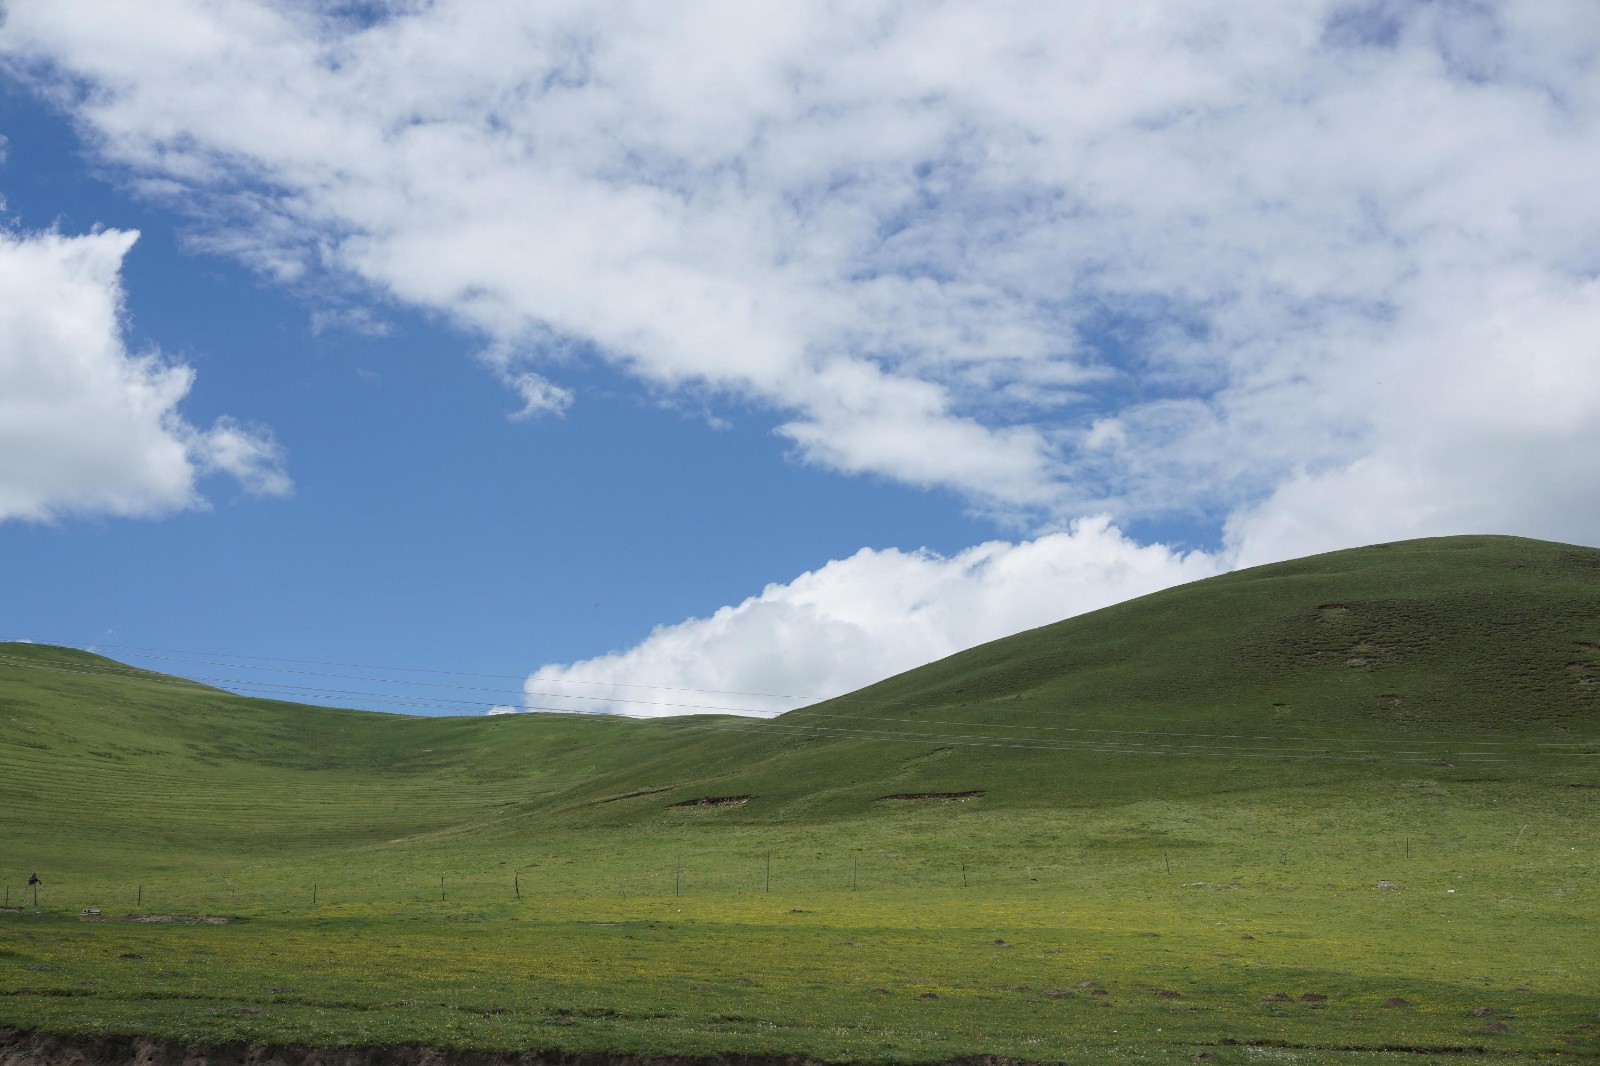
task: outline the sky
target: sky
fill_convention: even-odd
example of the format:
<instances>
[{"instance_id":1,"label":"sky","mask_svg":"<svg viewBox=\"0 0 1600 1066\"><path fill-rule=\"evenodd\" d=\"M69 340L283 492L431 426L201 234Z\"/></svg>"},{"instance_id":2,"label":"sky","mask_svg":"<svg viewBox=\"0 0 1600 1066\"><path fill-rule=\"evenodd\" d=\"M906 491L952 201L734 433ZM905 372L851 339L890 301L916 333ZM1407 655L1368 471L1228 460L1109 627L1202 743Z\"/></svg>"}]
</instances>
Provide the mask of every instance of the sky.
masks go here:
<instances>
[{"instance_id":1,"label":"sky","mask_svg":"<svg viewBox=\"0 0 1600 1066\"><path fill-rule=\"evenodd\" d=\"M0 0L0 638L64 643L255 693L424 714L550 709L660 715L712 708L767 715L861 686L971 645L1187 581L1300 555L1416 536L1498 532L1600 546L1600 9L1589 0L1084 0L863 0L859 3L410 0Z\"/></svg>"}]
</instances>

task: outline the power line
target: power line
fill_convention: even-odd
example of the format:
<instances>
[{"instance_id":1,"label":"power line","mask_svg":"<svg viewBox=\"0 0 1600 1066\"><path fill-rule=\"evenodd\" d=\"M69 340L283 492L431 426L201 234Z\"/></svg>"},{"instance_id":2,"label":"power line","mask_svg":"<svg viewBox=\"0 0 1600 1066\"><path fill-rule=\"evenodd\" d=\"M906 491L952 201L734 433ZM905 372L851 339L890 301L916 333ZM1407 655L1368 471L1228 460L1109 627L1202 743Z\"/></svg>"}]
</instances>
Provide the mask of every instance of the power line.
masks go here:
<instances>
[{"instance_id":1,"label":"power line","mask_svg":"<svg viewBox=\"0 0 1600 1066\"><path fill-rule=\"evenodd\" d=\"M547 707L528 704L529 697L566 701L664 708L699 713L769 716L778 708L681 702L615 696L486 687L400 678L354 675L274 667L259 667L197 652L151 649L168 653L141 657L301 676L480 693L497 697L495 703L520 702L524 708L559 713L589 713L573 707ZM418 700L407 696L325 686L298 686L269 680L200 676L191 680L272 694L290 693L329 701L354 697L368 704L450 711L460 708L479 709L484 701L433 696ZM1094 727L1027 723L955 723L969 727L1164 735L1218 736L1236 740L1238 734L1166 733L1161 731L1098 729ZM346 666L351 669L389 669L465 677L497 677L510 680L512 676L402 667L388 668L242 655L234 658L264 662L287 662L308 665ZM846 693L822 702L833 707L919 708L911 698L887 700ZM830 713L811 708L797 708L781 713L852 720L896 721L888 717ZM699 692L781 699L821 699L662 685L661 691ZM1386 738L1297 737L1281 734L1268 738L1333 743L1389 743ZM656 687L643 682L571 681L546 677L546 681L623 688L646 689ZM1052 717L1102 717L1103 711L1056 707L1043 710ZM1041 711L1040 707L1010 707L998 701L984 705L990 712ZM1169 721L1166 716L1121 714L1118 721ZM1456 737L1454 742L1504 743L1504 737ZM1416 740L1448 747L1452 741ZM624 715L628 717L667 717L663 715ZM131 649L141 646L103 645ZM524 680L538 680L536 674Z\"/></svg>"},{"instance_id":2,"label":"power line","mask_svg":"<svg viewBox=\"0 0 1600 1066\"><path fill-rule=\"evenodd\" d=\"M239 661L292 664L296 666L324 666L348 669L429 674L451 677L475 677L524 682L529 681L625 688L637 688L800 701L822 701L832 697L815 695L794 695L706 688L635 681L584 680L536 675L510 675L442 669L348 663L260 656L231 653L210 653L98 642L63 641L54 644L90 652L91 646L139 653L140 658L208 665L236 666L248 669L262 669L282 673L313 673L269 666L255 667ZM395 683L432 684L436 687L448 687L442 684L401 679L378 679Z\"/></svg>"},{"instance_id":3,"label":"power line","mask_svg":"<svg viewBox=\"0 0 1600 1066\"><path fill-rule=\"evenodd\" d=\"M1073 751L1093 754L1236 758L1288 761L1348 761L1369 763L1388 762L1439 764L1439 753L1425 753L1425 758L1403 757L1388 753L1330 752L1281 752L1217 749L1198 746L1182 748L1162 748L1082 744L1074 745L998 740L975 741L947 740L941 746ZM720 726L707 724L700 727L708 731L781 733L817 739L861 740L870 739L927 745L940 742L932 735L889 734L875 737L863 737L858 730L841 729L825 732L831 727L789 728L776 721L757 726ZM1471 765L1508 762L1503 758L1472 758L1464 760Z\"/></svg>"},{"instance_id":4,"label":"power line","mask_svg":"<svg viewBox=\"0 0 1600 1066\"><path fill-rule=\"evenodd\" d=\"M1445 755L1481 761L1483 757L1502 755L1584 755L1580 752L1508 750L1460 751L1464 737L1454 742L1411 739L1302 737L1289 735L1259 735L1139 730L1098 729L1015 723L982 723L839 715L815 715L848 721L904 722L916 726L948 725L963 729L988 728L1059 731L1107 735L1116 739L1078 739L995 737L976 734L896 730L810 724L792 719L766 720L740 727L696 723L697 727L714 731L775 732L829 739L890 740L927 744L1104 752L1213 755L1219 757L1349 757L1361 759L1419 756L1435 760ZM305 697L366 696L391 706L456 710L462 705L478 708L482 703L430 697L378 697L365 692L249 681L240 685L279 696L287 691ZM85 665L42 664L31 660L0 656L0 662L51 672L132 678L149 682L182 685L185 680ZM1237 747L1212 743L1150 748L1153 738L1300 744L1366 745L1377 750ZM1394 745L1441 744L1440 750L1395 750ZM534 707L539 711L572 714L569 708ZM611 715L581 715L589 720L618 717ZM1557 747L1555 743L1529 742L1541 747ZM1129 747L1142 741L1145 747Z\"/></svg>"},{"instance_id":5,"label":"power line","mask_svg":"<svg viewBox=\"0 0 1600 1066\"><path fill-rule=\"evenodd\" d=\"M841 715L808 711L803 716L808 720L822 718L856 721L908 722L920 725L951 725L971 728L1027 729L1045 731L1180 738L1204 738L1337 744L1360 743L1390 743L1387 739L1354 737L1314 737L1292 734L1271 734L1265 735L1146 730L1133 730L1040 724L962 722L855 715ZM1459 741L1443 740L1412 739L1404 742L1414 744L1459 745Z\"/></svg>"}]
</instances>

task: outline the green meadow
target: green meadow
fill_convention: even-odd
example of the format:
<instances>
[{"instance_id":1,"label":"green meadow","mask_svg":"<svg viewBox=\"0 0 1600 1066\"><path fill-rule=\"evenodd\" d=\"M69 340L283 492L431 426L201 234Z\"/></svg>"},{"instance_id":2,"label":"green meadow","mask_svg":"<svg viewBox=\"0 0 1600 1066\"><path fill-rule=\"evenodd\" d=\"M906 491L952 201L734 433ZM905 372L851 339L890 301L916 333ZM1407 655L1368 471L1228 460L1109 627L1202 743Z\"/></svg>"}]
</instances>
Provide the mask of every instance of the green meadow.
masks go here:
<instances>
[{"instance_id":1,"label":"green meadow","mask_svg":"<svg viewBox=\"0 0 1600 1066\"><path fill-rule=\"evenodd\" d=\"M184 1041L803 1058L832 1062L940 1062L977 1055L1046 1062L1422 1062L1600 1058L1600 550L1480 536L1384 545L1240 571L1001 640L768 722L708 716L652 721L542 714L430 720L249 699L70 649L0 644L0 1025L64 1033L138 1033Z\"/></svg>"}]
</instances>

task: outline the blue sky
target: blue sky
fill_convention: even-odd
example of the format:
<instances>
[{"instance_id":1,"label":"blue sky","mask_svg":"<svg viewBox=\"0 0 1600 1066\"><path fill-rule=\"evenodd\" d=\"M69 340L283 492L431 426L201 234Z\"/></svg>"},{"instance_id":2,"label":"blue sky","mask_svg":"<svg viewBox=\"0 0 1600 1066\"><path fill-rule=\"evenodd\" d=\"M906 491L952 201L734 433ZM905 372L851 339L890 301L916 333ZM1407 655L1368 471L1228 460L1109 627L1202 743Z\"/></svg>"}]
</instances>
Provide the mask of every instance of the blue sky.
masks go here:
<instances>
[{"instance_id":1,"label":"blue sky","mask_svg":"<svg viewBox=\"0 0 1600 1066\"><path fill-rule=\"evenodd\" d=\"M6 637L513 674L535 661L571 661L638 641L656 624L704 613L866 545L955 551L992 532L947 494L827 474L786 460L767 414L725 402L711 405L726 428L708 428L701 406L655 399L602 367L563 377L582 389L583 402L561 418L511 422L515 401L470 363L472 341L426 314L386 308L394 333L370 338L335 328L315 333L307 304L225 259L184 251L185 220L142 204L93 171L65 118L14 84L4 94L7 211L18 228L84 232L103 225L139 229L140 238L125 262L130 349L161 348L198 368L183 410L196 423L230 412L268 424L290 453L295 489L290 499L254 499L221 479L205 486L211 507L154 520L94 518L0 525ZM203 672L199 664L172 663L171 672Z\"/></svg>"},{"instance_id":2,"label":"blue sky","mask_svg":"<svg viewBox=\"0 0 1600 1066\"><path fill-rule=\"evenodd\" d=\"M108 0L11 0L0 24L0 637L70 642L193 676L268 678L237 656L375 665L343 680L276 673L375 707L407 690L469 713L500 704L665 713L683 697L770 712L793 704L715 692L833 694L999 635L1238 566L1399 537L1488 531L1599 543L1600 210L1590 192L1600 161L1600 18L1588 3L1180 5L1131 21L1113 4L867 4L847 17L805 5L690 5L670 14L616 2L522 11L461 3L366 5L359 21L317 2L162 0L137 20ZM404 668L482 674L469 691L388 684ZM225 661L141 658L133 648L230 653Z\"/></svg>"},{"instance_id":3,"label":"blue sky","mask_svg":"<svg viewBox=\"0 0 1600 1066\"><path fill-rule=\"evenodd\" d=\"M600 366L564 375L584 396L563 418L516 422L507 392L470 363L474 342L427 313L386 306L393 333L375 338L337 327L315 331L308 303L226 259L184 249L188 220L142 202L89 162L66 116L12 80L0 88L8 160L0 174L12 227L77 233L111 225L141 232L123 267L130 350L160 348L199 370L182 410L197 423L231 412L269 425L290 454L295 490L290 499L254 499L220 478L205 486L211 507L152 520L95 517L0 524L1 637L68 642L175 673L294 682L287 674L242 669L246 655L518 676L531 664L577 660L638 642L657 624L703 614L866 545L953 552L993 532L949 494L832 475L786 460L770 414L728 401L705 404L652 396ZM226 654L233 666L138 655L137 648ZM474 695L430 686L415 696L474 699ZM409 689L362 681L353 687L388 695Z\"/></svg>"}]
</instances>

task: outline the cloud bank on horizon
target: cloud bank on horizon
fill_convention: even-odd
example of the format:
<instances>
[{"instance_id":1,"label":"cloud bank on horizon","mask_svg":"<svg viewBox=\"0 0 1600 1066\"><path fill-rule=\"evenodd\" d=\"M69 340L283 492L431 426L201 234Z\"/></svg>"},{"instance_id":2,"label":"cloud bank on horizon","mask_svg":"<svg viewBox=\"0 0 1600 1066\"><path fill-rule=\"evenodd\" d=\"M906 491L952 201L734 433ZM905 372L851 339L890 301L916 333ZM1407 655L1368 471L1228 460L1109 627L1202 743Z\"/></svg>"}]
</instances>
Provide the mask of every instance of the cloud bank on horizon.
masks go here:
<instances>
[{"instance_id":1,"label":"cloud bank on horizon","mask_svg":"<svg viewBox=\"0 0 1600 1066\"><path fill-rule=\"evenodd\" d=\"M1217 560L1206 552L1177 553L1164 546L1134 544L1100 516L1023 543L996 541L978 545L947 558L932 553L865 549L702 618L659 628L634 648L567 666L547 663L524 683L525 703L529 708L584 712L601 708L644 717L692 713L778 714L943 657L957 650L1181 583L1221 573ZM660 687L607 683L618 678L668 679L683 691L665 693Z\"/></svg>"},{"instance_id":2,"label":"cloud bank on horizon","mask_svg":"<svg viewBox=\"0 0 1600 1066\"><path fill-rule=\"evenodd\" d=\"M694 687L829 694L1014 629L1221 569L1402 536L1489 530L1593 542L1600 534L1600 260L1600 10L1587 0L1409 3L1402 0L1209 0L1180 4L874 1L839 10L798 3L395 3L10 0L0 41L2 60L70 111L97 157L152 198L193 216L201 246L286 281L328 274L371 295L444 315L480 341L481 362L510 391L514 418L558 414L583 398L560 380L573 359L604 360L652 391L723 397L777 412L781 439L799 463L951 492L1023 540L979 546L949 558L868 550L612 655L543 671L562 679L616 668ZM1184 520L1216 531L1210 551L1194 554L1131 541L1115 523ZM129 398L152 388L149 368L123 382Z\"/></svg>"}]
</instances>

